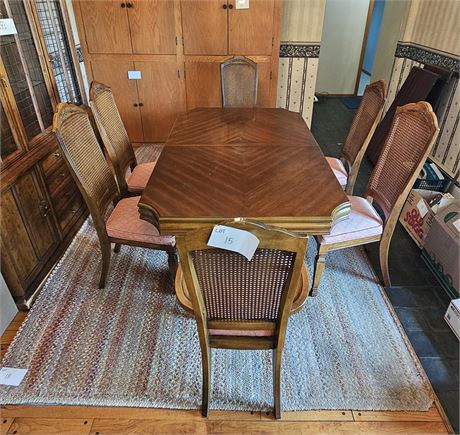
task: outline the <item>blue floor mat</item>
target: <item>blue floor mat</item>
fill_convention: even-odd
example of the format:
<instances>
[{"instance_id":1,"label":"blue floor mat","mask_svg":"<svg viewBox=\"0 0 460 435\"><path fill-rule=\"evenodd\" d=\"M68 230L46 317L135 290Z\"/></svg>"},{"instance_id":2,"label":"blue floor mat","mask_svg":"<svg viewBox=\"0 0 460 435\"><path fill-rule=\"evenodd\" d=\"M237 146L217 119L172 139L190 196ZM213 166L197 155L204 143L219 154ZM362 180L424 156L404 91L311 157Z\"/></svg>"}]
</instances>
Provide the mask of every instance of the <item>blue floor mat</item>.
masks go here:
<instances>
[{"instance_id":1,"label":"blue floor mat","mask_svg":"<svg viewBox=\"0 0 460 435\"><path fill-rule=\"evenodd\" d=\"M341 98L341 102L349 109L358 109L361 102L362 97L361 96L357 96L355 97L351 97Z\"/></svg>"}]
</instances>

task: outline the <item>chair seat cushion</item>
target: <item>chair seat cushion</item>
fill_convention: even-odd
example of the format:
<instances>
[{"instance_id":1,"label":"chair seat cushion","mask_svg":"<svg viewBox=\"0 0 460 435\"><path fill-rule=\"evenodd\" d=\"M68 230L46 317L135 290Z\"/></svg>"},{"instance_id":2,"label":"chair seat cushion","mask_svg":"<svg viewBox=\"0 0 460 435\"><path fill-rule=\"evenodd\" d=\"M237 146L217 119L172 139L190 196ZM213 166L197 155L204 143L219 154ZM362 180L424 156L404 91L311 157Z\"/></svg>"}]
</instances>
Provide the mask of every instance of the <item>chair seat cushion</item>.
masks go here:
<instances>
[{"instance_id":1,"label":"chair seat cushion","mask_svg":"<svg viewBox=\"0 0 460 435\"><path fill-rule=\"evenodd\" d=\"M175 238L172 236L160 236L156 227L145 220L140 219L138 208L138 203L141 196L137 196L120 200L117 204L106 222L106 228L108 236L112 238L121 239L147 244L155 245L158 247L171 248L175 246Z\"/></svg>"},{"instance_id":2,"label":"chair seat cushion","mask_svg":"<svg viewBox=\"0 0 460 435\"><path fill-rule=\"evenodd\" d=\"M342 187L345 188L347 184L348 176L348 174L344 165L341 160L336 158L330 157L326 157L327 162L332 170L335 176L339 182Z\"/></svg>"},{"instance_id":3,"label":"chair seat cushion","mask_svg":"<svg viewBox=\"0 0 460 435\"><path fill-rule=\"evenodd\" d=\"M127 181L128 187L129 192L134 193L142 193L154 169L156 162L149 162L136 165L134 169L130 175Z\"/></svg>"},{"instance_id":4,"label":"chair seat cushion","mask_svg":"<svg viewBox=\"0 0 460 435\"><path fill-rule=\"evenodd\" d=\"M347 196L351 203L351 211L347 219L342 220L334 225L329 235L322 236L318 236L319 243L326 244L338 243L356 240L369 237L376 237L381 235L383 231L383 221L370 203L364 198L356 196Z\"/></svg>"}]
</instances>

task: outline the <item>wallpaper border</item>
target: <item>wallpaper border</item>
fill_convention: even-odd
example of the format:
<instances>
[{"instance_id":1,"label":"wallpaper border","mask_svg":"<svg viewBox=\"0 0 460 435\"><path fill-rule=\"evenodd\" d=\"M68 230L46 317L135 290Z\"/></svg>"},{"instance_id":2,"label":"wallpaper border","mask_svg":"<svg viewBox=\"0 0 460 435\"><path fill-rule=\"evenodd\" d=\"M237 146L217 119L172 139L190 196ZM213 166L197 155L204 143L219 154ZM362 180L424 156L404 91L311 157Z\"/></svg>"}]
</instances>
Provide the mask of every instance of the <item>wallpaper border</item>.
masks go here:
<instances>
[{"instance_id":1,"label":"wallpaper border","mask_svg":"<svg viewBox=\"0 0 460 435\"><path fill-rule=\"evenodd\" d=\"M320 44L316 43L281 42L280 49L280 57L285 58L318 58L320 53Z\"/></svg>"},{"instance_id":2,"label":"wallpaper border","mask_svg":"<svg viewBox=\"0 0 460 435\"><path fill-rule=\"evenodd\" d=\"M459 73L460 67L459 58L437 52L408 43L402 43L398 42L396 50L395 57L410 59L417 62L437 66L443 68L455 73Z\"/></svg>"}]
</instances>

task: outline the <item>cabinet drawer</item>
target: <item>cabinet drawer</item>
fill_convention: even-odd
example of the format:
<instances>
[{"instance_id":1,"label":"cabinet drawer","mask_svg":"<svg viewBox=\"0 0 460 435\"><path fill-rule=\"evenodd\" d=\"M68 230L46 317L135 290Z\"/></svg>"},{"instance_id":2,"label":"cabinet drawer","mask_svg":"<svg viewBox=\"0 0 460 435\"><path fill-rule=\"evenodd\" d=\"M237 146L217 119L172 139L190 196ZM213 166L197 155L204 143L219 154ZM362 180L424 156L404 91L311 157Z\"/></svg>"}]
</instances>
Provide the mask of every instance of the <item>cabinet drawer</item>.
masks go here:
<instances>
[{"instance_id":1,"label":"cabinet drawer","mask_svg":"<svg viewBox=\"0 0 460 435\"><path fill-rule=\"evenodd\" d=\"M52 197L56 195L61 186L68 182L69 180L73 180L68 169L66 166L62 166L58 170L54 171L50 178L46 180L49 192Z\"/></svg>"},{"instance_id":2,"label":"cabinet drawer","mask_svg":"<svg viewBox=\"0 0 460 435\"><path fill-rule=\"evenodd\" d=\"M51 197L52 202L56 213L59 214L68 201L74 196L77 191L78 193L78 188L70 177L67 177L64 181L58 188Z\"/></svg>"},{"instance_id":3,"label":"cabinet drawer","mask_svg":"<svg viewBox=\"0 0 460 435\"><path fill-rule=\"evenodd\" d=\"M62 167L66 165L61 155L61 151L57 149L50 154L44 159L43 159L41 164L46 181L57 171Z\"/></svg>"},{"instance_id":4,"label":"cabinet drawer","mask_svg":"<svg viewBox=\"0 0 460 435\"><path fill-rule=\"evenodd\" d=\"M65 229L72 221L75 216L78 215L83 203L83 199L79 191L76 191L63 205L59 210L60 211L56 210L57 218L60 226L63 231L65 231Z\"/></svg>"}]
</instances>

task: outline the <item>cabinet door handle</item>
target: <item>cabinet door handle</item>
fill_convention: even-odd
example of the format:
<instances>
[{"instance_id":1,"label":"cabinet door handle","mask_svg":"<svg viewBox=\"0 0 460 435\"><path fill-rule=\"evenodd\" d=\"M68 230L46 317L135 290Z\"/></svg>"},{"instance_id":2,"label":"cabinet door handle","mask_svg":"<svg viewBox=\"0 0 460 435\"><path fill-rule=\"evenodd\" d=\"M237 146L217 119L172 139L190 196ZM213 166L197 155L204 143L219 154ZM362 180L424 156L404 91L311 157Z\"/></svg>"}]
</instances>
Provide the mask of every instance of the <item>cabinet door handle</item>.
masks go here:
<instances>
[{"instance_id":1,"label":"cabinet door handle","mask_svg":"<svg viewBox=\"0 0 460 435\"><path fill-rule=\"evenodd\" d=\"M228 7L229 9L233 9L233 4L229 4Z\"/></svg>"},{"instance_id":2,"label":"cabinet door handle","mask_svg":"<svg viewBox=\"0 0 460 435\"><path fill-rule=\"evenodd\" d=\"M134 103L133 105L134 107L138 107L138 103Z\"/></svg>"},{"instance_id":3,"label":"cabinet door handle","mask_svg":"<svg viewBox=\"0 0 460 435\"><path fill-rule=\"evenodd\" d=\"M47 216L50 209L49 205L45 200L41 200L43 201L40 201L39 208L41 213L43 217L45 217Z\"/></svg>"},{"instance_id":4,"label":"cabinet door handle","mask_svg":"<svg viewBox=\"0 0 460 435\"><path fill-rule=\"evenodd\" d=\"M125 8L126 6L126 4L125 3L121 3L121 8Z\"/></svg>"},{"instance_id":5,"label":"cabinet door handle","mask_svg":"<svg viewBox=\"0 0 460 435\"><path fill-rule=\"evenodd\" d=\"M60 152L57 151L53 154L56 159L60 157L61 156Z\"/></svg>"},{"instance_id":6,"label":"cabinet door handle","mask_svg":"<svg viewBox=\"0 0 460 435\"><path fill-rule=\"evenodd\" d=\"M139 103L139 107L143 107L143 103Z\"/></svg>"},{"instance_id":7,"label":"cabinet door handle","mask_svg":"<svg viewBox=\"0 0 460 435\"><path fill-rule=\"evenodd\" d=\"M133 8L134 4L133 6L133 3L128 2L127 4L126 2L126 7L129 8Z\"/></svg>"},{"instance_id":8,"label":"cabinet door handle","mask_svg":"<svg viewBox=\"0 0 460 435\"><path fill-rule=\"evenodd\" d=\"M227 9L227 4L223 4L223 9Z\"/></svg>"}]
</instances>

